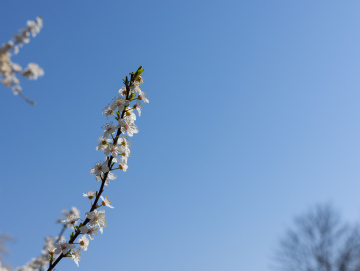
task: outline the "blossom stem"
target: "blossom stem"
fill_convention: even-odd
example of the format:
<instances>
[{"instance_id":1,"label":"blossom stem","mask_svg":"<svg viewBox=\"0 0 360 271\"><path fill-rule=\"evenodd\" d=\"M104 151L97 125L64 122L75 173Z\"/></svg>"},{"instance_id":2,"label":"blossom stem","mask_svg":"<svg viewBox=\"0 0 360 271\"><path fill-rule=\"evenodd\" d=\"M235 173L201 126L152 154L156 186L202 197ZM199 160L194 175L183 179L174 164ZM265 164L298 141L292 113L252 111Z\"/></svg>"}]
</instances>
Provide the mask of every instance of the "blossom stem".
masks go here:
<instances>
[{"instance_id":1,"label":"blossom stem","mask_svg":"<svg viewBox=\"0 0 360 271\"><path fill-rule=\"evenodd\" d=\"M23 94L21 90L19 93L20 98L21 97L27 102L32 105L35 105L35 101L32 100Z\"/></svg>"}]
</instances>

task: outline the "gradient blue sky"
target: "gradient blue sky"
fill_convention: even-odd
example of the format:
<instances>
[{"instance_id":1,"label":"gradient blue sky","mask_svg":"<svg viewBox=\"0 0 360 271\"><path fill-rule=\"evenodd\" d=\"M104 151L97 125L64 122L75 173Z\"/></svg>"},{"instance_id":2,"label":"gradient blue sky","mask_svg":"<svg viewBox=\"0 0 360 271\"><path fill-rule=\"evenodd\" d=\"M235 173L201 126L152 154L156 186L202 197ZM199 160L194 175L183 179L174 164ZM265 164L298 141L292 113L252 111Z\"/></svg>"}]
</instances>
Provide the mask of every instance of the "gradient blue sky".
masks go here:
<instances>
[{"instance_id":1,"label":"gradient blue sky","mask_svg":"<svg viewBox=\"0 0 360 271\"><path fill-rule=\"evenodd\" d=\"M319 202L332 201L349 221L358 220L360 212L359 184L360 134L360 76L359 1L111 1L22 1L3 1L0 32L1 42L5 42L29 20L41 15L44 20L44 27L39 35L23 48L12 60L24 66L29 62L36 62L45 69L45 76L37 81L22 80L23 92L38 102L33 108L2 85L0 103L2 148L0 153L2 178L0 184L0 230L17 238L6 261L15 266L24 264L40 252L45 235L57 235L61 226L54 224L62 209L78 206L83 215L89 208L89 202L82 197L82 193L99 185L89 173L94 163L104 157L94 149L105 119L100 113L122 85L121 78L141 65L145 68L145 82L143 86L150 100L137 124L141 132L133 137L128 173L120 175L105 192L117 208L106 211L108 226L102 235L97 235L77 268L73 262L63 259L57 270L198 271L269 271L278 239L290 224L294 215Z\"/></svg>"}]
</instances>

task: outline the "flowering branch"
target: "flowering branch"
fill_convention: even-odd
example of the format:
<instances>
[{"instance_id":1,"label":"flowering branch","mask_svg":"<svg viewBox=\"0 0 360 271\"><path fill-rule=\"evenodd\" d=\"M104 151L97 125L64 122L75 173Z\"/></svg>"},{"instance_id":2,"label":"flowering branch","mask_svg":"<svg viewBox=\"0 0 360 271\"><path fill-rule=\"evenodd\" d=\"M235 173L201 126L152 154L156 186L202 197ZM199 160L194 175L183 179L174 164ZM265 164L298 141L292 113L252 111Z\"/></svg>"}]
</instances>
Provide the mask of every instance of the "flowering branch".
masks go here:
<instances>
[{"instance_id":1,"label":"flowering branch","mask_svg":"<svg viewBox=\"0 0 360 271\"><path fill-rule=\"evenodd\" d=\"M63 235L64 231L69 227L65 224L64 224L61 230L59 235L57 236L56 240L51 236L46 237L45 239L45 243L42 250L40 255L33 259L25 265L21 267L18 267L14 270L20 271L24 270L29 271L41 271L45 269L47 267L49 259L49 252L54 246L57 242L62 242L64 239ZM76 207L72 207L68 212L68 210L64 210L63 209L62 214L66 216L71 215L77 215L77 217L80 213L79 211ZM3 267L0 261L0 271L11 271L10 267ZM60 218L57 222L58 222L65 221ZM1 237L0 240L1 242Z\"/></svg>"},{"instance_id":2,"label":"flowering branch","mask_svg":"<svg viewBox=\"0 0 360 271\"><path fill-rule=\"evenodd\" d=\"M77 217L80 215L80 211L75 207L73 207L69 210L63 210L61 213L66 217L71 216L73 215ZM71 225L63 224L63 226L59 234L53 244L55 244L63 240L64 239L63 235L65 231L67 228L71 228ZM65 220L62 220L60 217L57 221L57 223L61 223Z\"/></svg>"},{"instance_id":3,"label":"flowering branch","mask_svg":"<svg viewBox=\"0 0 360 271\"><path fill-rule=\"evenodd\" d=\"M68 225L72 225L74 229L68 242L60 242L51 249L49 249L49 266L48 271L53 270L58 263L65 257L72 258L77 265L81 257L81 249L86 252L89 242L86 236L93 240L93 235L98 230L103 234L103 228L106 227L105 214L104 210L96 210L103 206L114 208L108 199L103 197L104 187L110 184L110 180L116 179L116 175L112 171L119 169L126 172L127 168L127 159L130 155L130 140L124 135L126 134L130 137L139 131L137 127L134 123L136 116L134 112L136 110L140 117L142 105L140 101L147 103L149 102L144 91L140 90L139 85L143 83L141 75L144 70L141 65L135 73L130 73L130 81L127 77L123 81L125 85L119 91L120 96L115 98L102 112L108 118L111 114L119 124L114 126L112 122L106 124L103 128L105 129L103 134L99 139L99 143L96 149L104 152L106 156L106 161L96 163L90 174L95 175L97 181L102 181L99 190L95 192L89 191L83 195L91 200L91 206L90 211L85 214L86 218L83 222L76 226L77 221L82 220L77 215L68 215L67 220L61 221ZM138 101L131 108L129 103L134 101ZM76 238L81 234L83 236L75 243ZM76 244L81 245L75 251ZM60 254L55 260L54 256L55 254ZM98 204L100 197L102 202L99 206ZM118 161L116 156L122 156ZM119 164L116 168L114 165L118 162ZM112 135L116 133L115 137Z\"/></svg>"},{"instance_id":4,"label":"flowering branch","mask_svg":"<svg viewBox=\"0 0 360 271\"><path fill-rule=\"evenodd\" d=\"M12 88L13 94L21 96L24 100L33 105L36 103L31 100L22 93L22 89L19 81L16 74L21 72L22 68L19 64L13 63L11 60L12 53L17 54L19 51L19 47L22 47L24 43L29 43L31 34L34 38L39 32L43 25L42 17L37 17L35 21L27 21L27 27L21 30L20 33L13 36L14 41L11 40L4 44L0 48L0 78L2 83L6 86ZM37 64L33 63L29 63L25 70L21 74L29 79L33 79L35 80L39 77L44 75L44 71Z\"/></svg>"}]
</instances>

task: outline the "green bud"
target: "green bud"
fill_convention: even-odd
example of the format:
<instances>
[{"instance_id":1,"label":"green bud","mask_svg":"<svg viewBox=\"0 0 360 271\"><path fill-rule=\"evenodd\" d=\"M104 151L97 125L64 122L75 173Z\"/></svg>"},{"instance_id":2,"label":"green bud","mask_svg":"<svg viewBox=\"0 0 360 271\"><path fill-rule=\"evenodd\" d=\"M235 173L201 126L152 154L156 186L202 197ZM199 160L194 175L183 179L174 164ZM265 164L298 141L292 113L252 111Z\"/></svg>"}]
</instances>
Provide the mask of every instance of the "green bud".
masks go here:
<instances>
[{"instance_id":1,"label":"green bud","mask_svg":"<svg viewBox=\"0 0 360 271\"><path fill-rule=\"evenodd\" d=\"M144 70L141 65L136 72L136 77L141 75L142 73L143 71L144 73Z\"/></svg>"}]
</instances>

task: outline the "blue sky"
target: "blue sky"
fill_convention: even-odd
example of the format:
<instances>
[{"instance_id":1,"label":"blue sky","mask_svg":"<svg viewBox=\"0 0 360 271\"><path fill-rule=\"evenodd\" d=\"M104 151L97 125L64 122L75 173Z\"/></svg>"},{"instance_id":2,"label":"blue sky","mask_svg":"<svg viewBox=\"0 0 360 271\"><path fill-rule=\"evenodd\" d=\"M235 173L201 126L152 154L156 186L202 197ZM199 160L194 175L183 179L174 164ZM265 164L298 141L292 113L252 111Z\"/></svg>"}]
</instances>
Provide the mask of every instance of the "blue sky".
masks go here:
<instances>
[{"instance_id":1,"label":"blue sky","mask_svg":"<svg viewBox=\"0 0 360 271\"><path fill-rule=\"evenodd\" d=\"M94 163L104 157L95 150L102 126L106 121L101 112L122 85L121 78L141 65L145 68L143 89L147 92L150 102L137 122L140 132L133 137L128 172L119 175L105 191L116 209L106 211L108 226L102 235L97 235L82 259L78 270L176 271L269 270L278 239L291 223L293 216L320 202L332 201L349 221L359 220L360 138L359 120L360 76L359 1L207 1L64 1L4 1L0 21L0 42L5 42L31 19L41 15L45 25L38 36L22 48L13 61L25 66L30 62L37 62L45 71L45 76L36 81L22 80L23 92L35 100L38 105L31 107L2 85L0 104L3 142L0 154L2 178L0 185L0 230L17 238L17 242L10 245L11 254L5 260L15 266L24 264L40 252L45 236L58 234L61 226L54 224L62 209L78 206L83 216L90 206L81 194L99 185L89 173ZM62 260L57 270L73 270L77 267L70 260Z\"/></svg>"}]
</instances>

